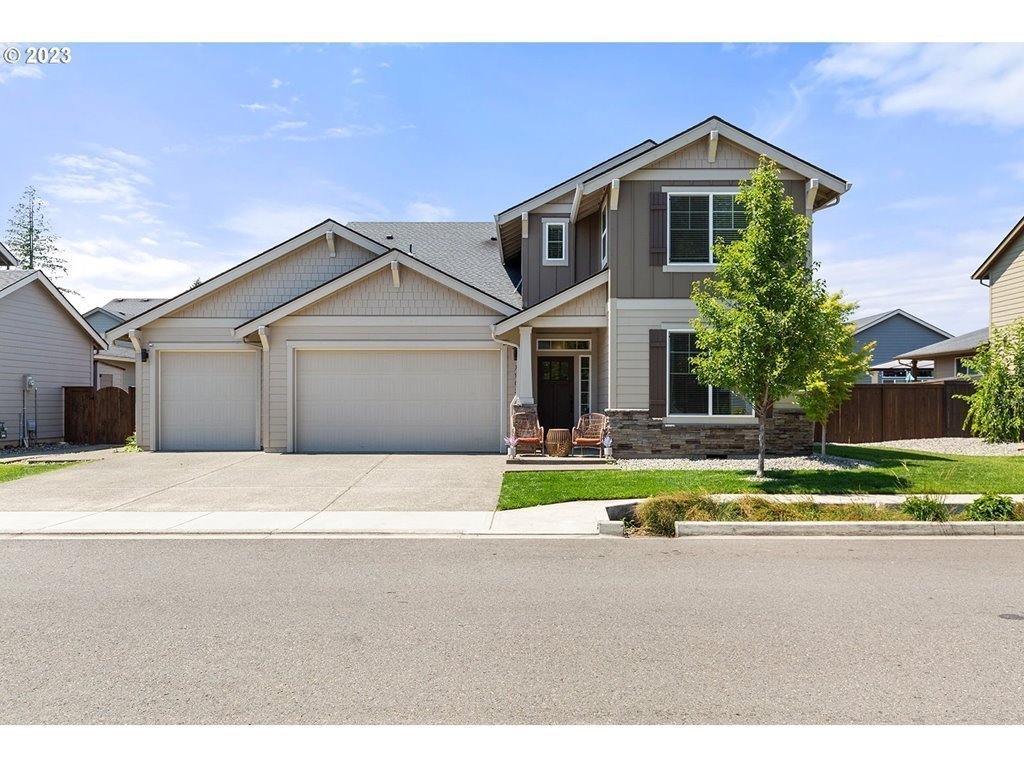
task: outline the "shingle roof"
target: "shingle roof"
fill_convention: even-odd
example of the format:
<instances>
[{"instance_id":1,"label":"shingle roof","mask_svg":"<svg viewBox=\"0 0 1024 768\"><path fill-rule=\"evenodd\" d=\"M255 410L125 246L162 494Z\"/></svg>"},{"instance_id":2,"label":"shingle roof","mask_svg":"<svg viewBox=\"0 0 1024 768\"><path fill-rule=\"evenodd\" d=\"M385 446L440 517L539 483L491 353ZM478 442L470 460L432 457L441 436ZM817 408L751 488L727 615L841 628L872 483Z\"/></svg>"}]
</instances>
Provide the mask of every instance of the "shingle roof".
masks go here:
<instances>
[{"instance_id":1,"label":"shingle roof","mask_svg":"<svg viewBox=\"0 0 1024 768\"><path fill-rule=\"evenodd\" d=\"M980 345L988 341L990 328L986 327L936 343L899 355L897 359L929 359L934 356L939 356L967 352L973 352Z\"/></svg>"},{"instance_id":2,"label":"shingle roof","mask_svg":"<svg viewBox=\"0 0 1024 768\"><path fill-rule=\"evenodd\" d=\"M854 325L857 331L858 331L866 326L891 313L889 312L884 312L858 318L856 318L851 321Z\"/></svg>"},{"instance_id":3,"label":"shingle roof","mask_svg":"<svg viewBox=\"0 0 1024 768\"><path fill-rule=\"evenodd\" d=\"M409 252L416 258L506 303L518 308L522 307L522 298L501 260L492 222L350 222L346 226L382 244Z\"/></svg>"},{"instance_id":4,"label":"shingle roof","mask_svg":"<svg viewBox=\"0 0 1024 768\"><path fill-rule=\"evenodd\" d=\"M0 269L0 288L6 287L34 273L37 270L5 269Z\"/></svg>"},{"instance_id":5,"label":"shingle roof","mask_svg":"<svg viewBox=\"0 0 1024 768\"><path fill-rule=\"evenodd\" d=\"M125 319L129 319L138 315L150 309L167 300L163 298L115 298L100 308L103 309Z\"/></svg>"}]
</instances>

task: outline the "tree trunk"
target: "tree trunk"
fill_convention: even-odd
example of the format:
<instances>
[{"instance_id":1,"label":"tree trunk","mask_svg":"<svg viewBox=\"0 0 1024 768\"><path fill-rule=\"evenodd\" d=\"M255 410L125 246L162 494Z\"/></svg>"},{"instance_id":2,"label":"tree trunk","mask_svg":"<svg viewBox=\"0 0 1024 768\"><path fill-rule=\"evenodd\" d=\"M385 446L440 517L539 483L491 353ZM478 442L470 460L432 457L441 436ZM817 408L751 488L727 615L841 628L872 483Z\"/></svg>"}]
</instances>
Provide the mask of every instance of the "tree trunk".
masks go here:
<instances>
[{"instance_id":1,"label":"tree trunk","mask_svg":"<svg viewBox=\"0 0 1024 768\"><path fill-rule=\"evenodd\" d=\"M758 465L756 475L759 479L764 477L764 471L766 447L766 412L763 408L759 410L758 421Z\"/></svg>"},{"instance_id":2,"label":"tree trunk","mask_svg":"<svg viewBox=\"0 0 1024 768\"><path fill-rule=\"evenodd\" d=\"M827 420L820 423L822 428L821 447L820 452L822 457L826 455L826 447L827 443L826 436Z\"/></svg>"}]
</instances>

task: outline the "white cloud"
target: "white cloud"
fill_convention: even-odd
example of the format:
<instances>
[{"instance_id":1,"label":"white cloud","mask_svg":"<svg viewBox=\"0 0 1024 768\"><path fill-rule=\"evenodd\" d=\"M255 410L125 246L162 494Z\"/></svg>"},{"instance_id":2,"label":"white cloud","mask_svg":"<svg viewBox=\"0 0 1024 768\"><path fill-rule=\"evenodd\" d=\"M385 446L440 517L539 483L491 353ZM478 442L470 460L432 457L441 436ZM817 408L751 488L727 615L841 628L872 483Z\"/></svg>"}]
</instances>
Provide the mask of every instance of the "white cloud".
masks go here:
<instances>
[{"instance_id":1,"label":"white cloud","mask_svg":"<svg viewBox=\"0 0 1024 768\"><path fill-rule=\"evenodd\" d=\"M15 64L10 64L0 61L0 84L17 79L42 79L44 66L26 64L22 62ZM7 50L8 48L21 49L21 45L14 43L8 43L0 42L0 50Z\"/></svg>"},{"instance_id":2,"label":"white cloud","mask_svg":"<svg viewBox=\"0 0 1024 768\"><path fill-rule=\"evenodd\" d=\"M157 224L159 220L154 211L160 204L148 198L144 191L153 182L137 168L149 164L144 158L111 148L99 150L97 154L54 155L50 159L50 172L35 178L42 192L56 200L78 205L102 205L104 209L99 215L103 220L121 224L128 223Z\"/></svg>"},{"instance_id":3,"label":"white cloud","mask_svg":"<svg viewBox=\"0 0 1024 768\"><path fill-rule=\"evenodd\" d=\"M425 202L414 202L407 206L406 211L406 218L410 220L419 221L448 221L453 219L455 214L454 210L448 207L440 206Z\"/></svg>"},{"instance_id":4,"label":"white cloud","mask_svg":"<svg viewBox=\"0 0 1024 768\"><path fill-rule=\"evenodd\" d=\"M1016 44L963 44L949 45L927 44L854 44L836 46L813 67L819 83L838 87L841 98L859 114L866 116L932 113L956 122L1014 127L1024 126L1024 46Z\"/></svg>"},{"instance_id":5,"label":"white cloud","mask_svg":"<svg viewBox=\"0 0 1024 768\"><path fill-rule=\"evenodd\" d=\"M246 110L254 113L265 112L287 113L289 110L285 107L278 104L271 104L259 102L252 102L254 103L240 104L239 107Z\"/></svg>"},{"instance_id":6,"label":"white cloud","mask_svg":"<svg viewBox=\"0 0 1024 768\"><path fill-rule=\"evenodd\" d=\"M292 237L329 218L342 223L349 221L379 219L383 210L378 206L362 204L354 199L335 207L317 204L303 205L268 202L255 203L234 212L220 222L219 228L241 235L255 248L263 249L271 247Z\"/></svg>"},{"instance_id":7,"label":"white cloud","mask_svg":"<svg viewBox=\"0 0 1024 768\"><path fill-rule=\"evenodd\" d=\"M290 81L286 81L282 79L278 78L273 78L270 82L269 87L272 89L278 89L285 86L290 85Z\"/></svg>"},{"instance_id":8,"label":"white cloud","mask_svg":"<svg viewBox=\"0 0 1024 768\"><path fill-rule=\"evenodd\" d=\"M291 131L300 129L305 127L309 124L304 121L281 121L271 126L269 130L273 132Z\"/></svg>"},{"instance_id":9,"label":"white cloud","mask_svg":"<svg viewBox=\"0 0 1024 768\"><path fill-rule=\"evenodd\" d=\"M860 303L856 314L861 316L901 308L956 335L984 326L988 318L988 291L969 277L1005 233L994 230L968 230L942 239L943 232L922 240L921 246L904 250L888 250L863 242L855 243L814 238L815 259L822 264L821 273L833 290L842 290L847 297Z\"/></svg>"},{"instance_id":10,"label":"white cloud","mask_svg":"<svg viewBox=\"0 0 1024 768\"><path fill-rule=\"evenodd\" d=\"M911 211L921 211L937 209L954 201L952 197L940 195L923 195L898 200L884 206L885 209Z\"/></svg>"}]
</instances>

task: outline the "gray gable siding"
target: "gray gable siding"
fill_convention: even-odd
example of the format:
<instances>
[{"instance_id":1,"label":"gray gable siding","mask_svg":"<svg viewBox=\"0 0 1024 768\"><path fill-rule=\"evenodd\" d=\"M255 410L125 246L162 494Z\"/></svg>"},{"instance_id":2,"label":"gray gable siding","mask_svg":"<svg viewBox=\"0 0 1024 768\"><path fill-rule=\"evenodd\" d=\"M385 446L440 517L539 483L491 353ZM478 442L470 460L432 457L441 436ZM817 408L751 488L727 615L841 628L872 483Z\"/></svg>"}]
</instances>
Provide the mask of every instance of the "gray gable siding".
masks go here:
<instances>
[{"instance_id":1,"label":"gray gable siding","mask_svg":"<svg viewBox=\"0 0 1024 768\"><path fill-rule=\"evenodd\" d=\"M568 221L568 214L529 214L529 236L524 243L522 264L523 276L522 292L524 308L528 308L600 272L600 210L586 217L578 219L575 226L569 226L568 266L543 266L543 221L558 220Z\"/></svg>"},{"instance_id":2,"label":"gray gable siding","mask_svg":"<svg viewBox=\"0 0 1024 768\"><path fill-rule=\"evenodd\" d=\"M38 396L28 395L29 419L37 418L37 437L42 440L60 439L63 435L63 386L89 386L93 384L93 343L84 331L56 300L37 282L22 288L0 300L0 328L6 329L0 336L0 420L5 422L9 440L18 440L21 413L23 376L28 373L35 378Z\"/></svg>"},{"instance_id":3,"label":"gray gable siding","mask_svg":"<svg viewBox=\"0 0 1024 768\"><path fill-rule=\"evenodd\" d=\"M103 312L96 312L85 315L85 319L95 330L101 334L121 324L124 320L116 320Z\"/></svg>"},{"instance_id":4,"label":"gray gable siding","mask_svg":"<svg viewBox=\"0 0 1024 768\"><path fill-rule=\"evenodd\" d=\"M861 346L873 340L877 342L873 357L872 364L890 361L905 353L946 339L947 337L921 325L901 315L896 315L856 334L857 339Z\"/></svg>"},{"instance_id":5,"label":"gray gable siding","mask_svg":"<svg viewBox=\"0 0 1024 768\"><path fill-rule=\"evenodd\" d=\"M661 180L655 181L640 180L621 182L618 210L610 215L609 227L612 297L620 298L689 298L692 291L692 284L707 277L709 272L664 272L661 265L650 265L650 194L661 190L663 186L690 187L712 186L716 187L733 186L733 182L711 181L706 182ZM795 211L805 214L804 181L786 179L783 183L787 195L793 198Z\"/></svg>"}]
</instances>

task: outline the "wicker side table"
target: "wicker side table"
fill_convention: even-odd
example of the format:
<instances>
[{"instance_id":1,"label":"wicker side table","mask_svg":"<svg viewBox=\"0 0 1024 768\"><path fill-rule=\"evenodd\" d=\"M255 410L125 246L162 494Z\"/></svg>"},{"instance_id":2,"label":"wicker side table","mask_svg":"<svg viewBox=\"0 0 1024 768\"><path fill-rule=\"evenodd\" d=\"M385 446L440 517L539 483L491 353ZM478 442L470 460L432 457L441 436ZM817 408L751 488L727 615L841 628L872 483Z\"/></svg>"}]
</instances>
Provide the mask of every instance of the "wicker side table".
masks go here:
<instances>
[{"instance_id":1,"label":"wicker side table","mask_svg":"<svg viewBox=\"0 0 1024 768\"><path fill-rule=\"evenodd\" d=\"M570 454L571 448L571 430L567 429L549 429L546 434L546 451L549 456L562 457L566 457Z\"/></svg>"}]
</instances>

